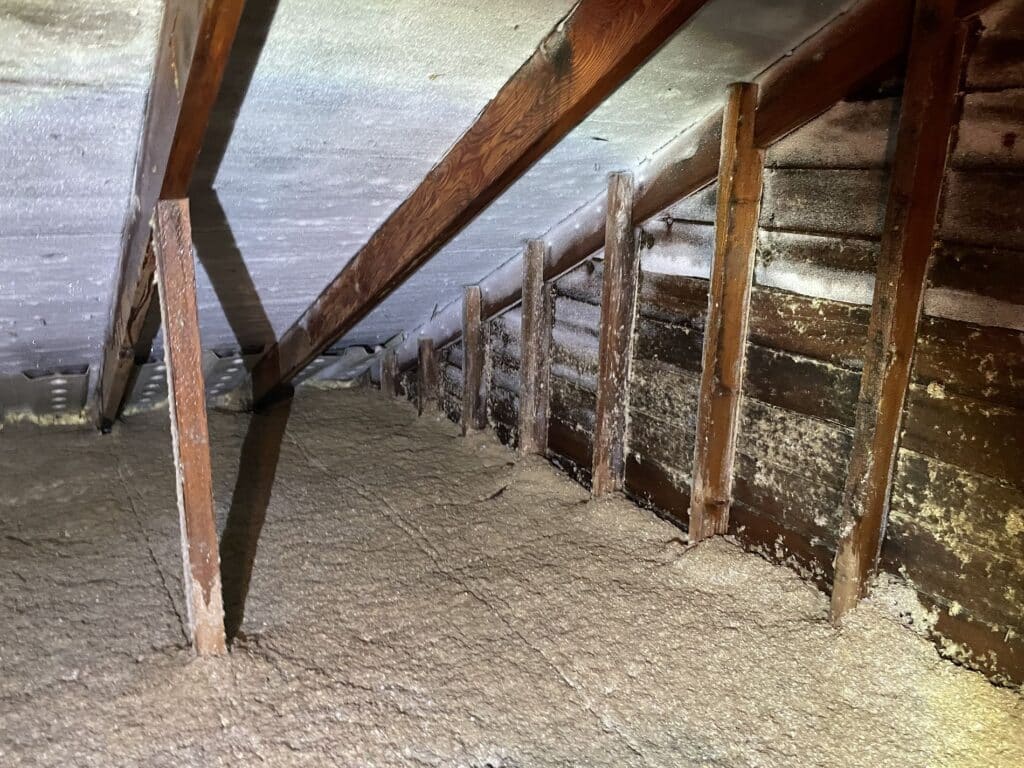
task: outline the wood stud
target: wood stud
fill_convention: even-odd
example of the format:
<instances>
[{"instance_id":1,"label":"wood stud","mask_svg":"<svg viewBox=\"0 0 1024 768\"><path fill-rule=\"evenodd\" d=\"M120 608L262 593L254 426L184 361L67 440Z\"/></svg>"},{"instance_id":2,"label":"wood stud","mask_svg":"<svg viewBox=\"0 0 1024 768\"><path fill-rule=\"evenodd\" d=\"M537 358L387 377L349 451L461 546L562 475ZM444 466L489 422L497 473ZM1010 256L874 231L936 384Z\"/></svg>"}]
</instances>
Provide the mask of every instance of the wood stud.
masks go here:
<instances>
[{"instance_id":1,"label":"wood stud","mask_svg":"<svg viewBox=\"0 0 1024 768\"><path fill-rule=\"evenodd\" d=\"M714 246L709 289L708 312L704 334L700 391L698 404L689 526L689 540L695 542L727 531L731 500L736 437L740 413L751 290L762 186L763 152L755 147L754 139L757 86L748 82L731 85L723 118Z\"/></svg>"},{"instance_id":2,"label":"wood stud","mask_svg":"<svg viewBox=\"0 0 1024 768\"><path fill-rule=\"evenodd\" d=\"M542 240L531 240L527 245L523 268L523 277L519 406L519 453L545 455L547 443L549 400L549 355L553 315L553 298L551 290L544 282L544 266L548 249Z\"/></svg>"},{"instance_id":3,"label":"wood stud","mask_svg":"<svg viewBox=\"0 0 1024 768\"><path fill-rule=\"evenodd\" d=\"M876 568L887 519L891 488L914 349L951 140L958 117L957 98L967 34L965 25L957 19L955 0L918 0L915 12L884 225L855 420L854 439L842 504L843 524L836 558L831 613L836 623L866 595L868 579Z\"/></svg>"},{"instance_id":4,"label":"wood stud","mask_svg":"<svg viewBox=\"0 0 1024 768\"><path fill-rule=\"evenodd\" d=\"M418 363L417 399L419 416L429 412L436 412L440 407L440 368L437 354L432 339L428 338L420 338L418 345L419 356Z\"/></svg>"},{"instance_id":5,"label":"wood stud","mask_svg":"<svg viewBox=\"0 0 1024 768\"><path fill-rule=\"evenodd\" d=\"M195 287L195 275L188 204L186 200L158 202L155 215L154 245L157 279L165 340L165 358L178 505L181 530L185 594L190 640L198 655L213 655L225 652L225 637L219 553L214 513L205 389Z\"/></svg>"},{"instance_id":6,"label":"wood stud","mask_svg":"<svg viewBox=\"0 0 1024 768\"><path fill-rule=\"evenodd\" d=\"M630 173L613 173L609 179L599 339L599 353L592 463L592 494L598 496L622 488L625 459L625 438L629 371L638 292L640 258L637 238L633 226L634 180Z\"/></svg>"},{"instance_id":7,"label":"wood stud","mask_svg":"<svg viewBox=\"0 0 1024 768\"><path fill-rule=\"evenodd\" d=\"M463 306L463 394L461 420L463 435L472 430L481 430L487 427L486 402L487 393L486 360L486 329L481 318L481 291L479 286L474 285L465 287Z\"/></svg>"},{"instance_id":8,"label":"wood stud","mask_svg":"<svg viewBox=\"0 0 1024 768\"><path fill-rule=\"evenodd\" d=\"M395 397L398 393L398 363L396 351L392 348L385 351L380 362L380 391L387 397Z\"/></svg>"}]
</instances>

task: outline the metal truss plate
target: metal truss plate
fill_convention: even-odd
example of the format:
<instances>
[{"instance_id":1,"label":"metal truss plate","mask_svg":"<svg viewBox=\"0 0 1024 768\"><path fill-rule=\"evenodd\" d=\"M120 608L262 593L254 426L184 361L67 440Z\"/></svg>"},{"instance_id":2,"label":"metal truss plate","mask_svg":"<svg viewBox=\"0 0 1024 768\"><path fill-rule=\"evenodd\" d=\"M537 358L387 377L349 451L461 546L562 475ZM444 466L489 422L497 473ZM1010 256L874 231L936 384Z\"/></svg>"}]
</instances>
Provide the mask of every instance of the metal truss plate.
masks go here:
<instances>
[{"instance_id":1,"label":"metal truss plate","mask_svg":"<svg viewBox=\"0 0 1024 768\"><path fill-rule=\"evenodd\" d=\"M0 413L5 421L12 421L37 419L43 421L76 422L81 420L86 405L89 388L89 370L87 365L50 371L29 371L8 375L0 376Z\"/></svg>"}]
</instances>

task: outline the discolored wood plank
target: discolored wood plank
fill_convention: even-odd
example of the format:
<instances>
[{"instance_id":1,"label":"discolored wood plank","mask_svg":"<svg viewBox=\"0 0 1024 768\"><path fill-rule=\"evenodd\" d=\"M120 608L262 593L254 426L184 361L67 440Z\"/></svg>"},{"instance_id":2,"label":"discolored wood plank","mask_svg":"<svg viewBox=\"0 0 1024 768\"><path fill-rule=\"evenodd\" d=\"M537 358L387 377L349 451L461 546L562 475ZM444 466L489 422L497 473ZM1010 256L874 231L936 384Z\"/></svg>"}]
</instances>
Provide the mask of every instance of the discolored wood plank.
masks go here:
<instances>
[{"instance_id":1,"label":"discolored wood plank","mask_svg":"<svg viewBox=\"0 0 1024 768\"><path fill-rule=\"evenodd\" d=\"M581 0L487 105L476 120L405 201L374 234L280 340L260 359L253 372L254 399L259 401L281 383L289 381L316 356L345 333L455 235L613 91L704 4L705 0L639 0L626 4L609 0Z\"/></svg>"},{"instance_id":2,"label":"discolored wood plank","mask_svg":"<svg viewBox=\"0 0 1024 768\"><path fill-rule=\"evenodd\" d=\"M211 468L201 348L195 290L195 275L187 200L158 202L155 215L154 245L157 279L165 338L165 356L178 505L181 529L185 594L191 643L198 655L225 653L225 635L218 542L214 515Z\"/></svg>"},{"instance_id":3,"label":"discolored wood plank","mask_svg":"<svg viewBox=\"0 0 1024 768\"><path fill-rule=\"evenodd\" d=\"M690 435L696 432L696 412L700 383L698 377L667 364L657 361L634 358L631 366L630 399L630 417L631 423L635 413L643 413L674 427L682 426ZM687 461L685 466L688 473L691 468L691 462ZM692 457L692 445L685 452Z\"/></svg>"},{"instance_id":4,"label":"discolored wood plank","mask_svg":"<svg viewBox=\"0 0 1024 768\"><path fill-rule=\"evenodd\" d=\"M743 387L744 395L805 415L847 426L854 425L859 379L859 372L803 356L766 348L756 344L749 344L747 348L746 372Z\"/></svg>"},{"instance_id":5,"label":"discolored wood plank","mask_svg":"<svg viewBox=\"0 0 1024 768\"><path fill-rule=\"evenodd\" d=\"M494 430L500 442L512 448L518 444L518 395L497 385L493 381L487 396L487 405L488 423Z\"/></svg>"},{"instance_id":6,"label":"discolored wood plank","mask_svg":"<svg viewBox=\"0 0 1024 768\"><path fill-rule=\"evenodd\" d=\"M462 373L461 369L441 359L439 363L439 411L456 424L462 424L463 391Z\"/></svg>"},{"instance_id":7,"label":"discolored wood plank","mask_svg":"<svg viewBox=\"0 0 1024 768\"><path fill-rule=\"evenodd\" d=\"M595 420L595 409L596 399L593 393L567 380L552 376L547 456L580 483L588 486L591 482L591 461Z\"/></svg>"},{"instance_id":8,"label":"discolored wood plank","mask_svg":"<svg viewBox=\"0 0 1024 768\"><path fill-rule=\"evenodd\" d=\"M662 274L644 271L641 278L641 294L639 311L642 316L669 321L684 319L696 327L702 327L707 314L709 283L708 279Z\"/></svg>"},{"instance_id":9,"label":"discolored wood plank","mask_svg":"<svg viewBox=\"0 0 1024 768\"><path fill-rule=\"evenodd\" d=\"M1024 490L1024 465L1021 460L1024 450L1024 410L994 404L946 391L940 386L933 385L926 387L911 383L908 388L901 445L907 448L977 473L998 479Z\"/></svg>"},{"instance_id":10,"label":"discolored wood plank","mask_svg":"<svg viewBox=\"0 0 1024 768\"><path fill-rule=\"evenodd\" d=\"M523 264L523 302L522 307L519 406L519 450L521 454L545 454L548 424L550 349L553 312L553 296L543 277L543 269L546 252L544 241L532 240L527 244L527 254Z\"/></svg>"},{"instance_id":11,"label":"discolored wood plank","mask_svg":"<svg viewBox=\"0 0 1024 768\"><path fill-rule=\"evenodd\" d=\"M689 530L690 541L695 542L727 531L736 437L742 393L752 277L762 187L763 153L754 146L757 87L747 82L730 86L728 105L723 118L721 160L718 181L715 252L712 262L708 311L703 344L701 385L698 403Z\"/></svg>"},{"instance_id":12,"label":"discolored wood plank","mask_svg":"<svg viewBox=\"0 0 1024 768\"><path fill-rule=\"evenodd\" d=\"M834 555L839 521L838 510L842 489L806 477L807 472L793 472L784 467L767 460L738 453L736 459L734 498L754 515L771 520L782 529L828 547Z\"/></svg>"},{"instance_id":13,"label":"discolored wood plank","mask_svg":"<svg viewBox=\"0 0 1024 768\"><path fill-rule=\"evenodd\" d=\"M963 246L952 243L941 243L937 246L929 274L929 288L946 289L960 294L969 293L1005 302L1024 306L1024 282L1018 278L1024 270L1024 250L1012 250Z\"/></svg>"},{"instance_id":14,"label":"discolored wood plank","mask_svg":"<svg viewBox=\"0 0 1024 768\"><path fill-rule=\"evenodd\" d=\"M838 621L857 604L877 563L888 510L892 476L916 335L951 137L957 115L956 102L966 36L965 26L957 20L954 0L919 0L915 15L876 281L847 482L843 497L843 525L832 597L832 618Z\"/></svg>"},{"instance_id":15,"label":"discolored wood plank","mask_svg":"<svg viewBox=\"0 0 1024 768\"><path fill-rule=\"evenodd\" d=\"M669 364L686 372L699 375L701 371L701 359L703 339L703 332L688 323L670 323L641 316L637 321L634 357L638 359L655 360Z\"/></svg>"},{"instance_id":16,"label":"discolored wood plank","mask_svg":"<svg viewBox=\"0 0 1024 768\"><path fill-rule=\"evenodd\" d=\"M816 299L773 289L756 286L752 288L749 331L750 340L761 346L823 361L855 370L861 367L869 313L866 308L824 299Z\"/></svg>"},{"instance_id":17,"label":"discolored wood plank","mask_svg":"<svg viewBox=\"0 0 1024 768\"><path fill-rule=\"evenodd\" d=\"M592 463L592 492L596 497L622 488L628 383L638 289L640 255L632 223L634 184L632 174L616 173L609 176L607 231L605 239L596 402L596 419Z\"/></svg>"},{"instance_id":18,"label":"discolored wood plank","mask_svg":"<svg viewBox=\"0 0 1024 768\"><path fill-rule=\"evenodd\" d=\"M912 373L916 382L924 386L937 385L946 391L1013 408L1024 409L1024 333L1014 330L987 327L940 318L923 317L920 324Z\"/></svg>"},{"instance_id":19,"label":"discolored wood plank","mask_svg":"<svg viewBox=\"0 0 1024 768\"><path fill-rule=\"evenodd\" d=\"M686 425L661 420L639 411L635 412L631 411L628 453L632 459L645 463L653 463L668 471L688 489L690 488L693 451L694 431Z\"/></svg>"}]
</instances>

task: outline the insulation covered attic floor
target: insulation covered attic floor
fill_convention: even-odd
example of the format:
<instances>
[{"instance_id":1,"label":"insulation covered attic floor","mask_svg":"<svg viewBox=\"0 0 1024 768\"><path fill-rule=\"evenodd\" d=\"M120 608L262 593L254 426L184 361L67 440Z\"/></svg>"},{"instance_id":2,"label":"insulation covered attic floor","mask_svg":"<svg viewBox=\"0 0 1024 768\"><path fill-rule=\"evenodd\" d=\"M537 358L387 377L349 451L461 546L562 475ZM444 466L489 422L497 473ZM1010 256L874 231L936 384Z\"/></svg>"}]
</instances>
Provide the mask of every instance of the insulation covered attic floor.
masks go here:
<instances>
[{"instance_id":1,"label":"insulation covered attic floor","mask_svg":"<svg viewBox=\"0 0 1024 768\"><path fill-rule=\"evenodd\" d=\"M721 539L687 551L678 530L620 497L593 503L585 490L537 459L518 459L486 433L463 438L450 422L417 418L411 406L366 391L302 391L290 407L259 417L211 412L216 505L221 526L229 630L239 623L238 596L249 590L240 632L229 657L194 660L184 645L178 527L166 411L134 417L112 435L21 426L6 429L0 447L4 494L0 502L0 761L1 765L451 765L455 766L634 765L1024 766L1024 699L938 657L932 645L892 618L903 597L898 587L880 588L838 632L826 622L827 599L786 568L775 567Z\"/></svg>"}]
</instances>

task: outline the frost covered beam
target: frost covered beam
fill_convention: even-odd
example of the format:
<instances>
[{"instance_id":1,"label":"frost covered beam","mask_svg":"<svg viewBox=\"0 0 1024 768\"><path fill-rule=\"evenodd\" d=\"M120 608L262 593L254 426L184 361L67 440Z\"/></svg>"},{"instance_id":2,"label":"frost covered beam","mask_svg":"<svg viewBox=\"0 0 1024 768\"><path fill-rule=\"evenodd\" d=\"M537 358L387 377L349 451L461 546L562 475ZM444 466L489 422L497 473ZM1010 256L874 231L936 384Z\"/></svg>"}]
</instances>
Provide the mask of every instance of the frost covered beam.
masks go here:
<instances>
[{"instance_id":1,"label":"frost covered beam","mask_svg":"<svg viewBox=\"0 0 1024 768\"><path fill-rule=\"evenodd\" d=\"M486 409L486 399L487 385L485 374L486 346L486 330L481 317L481 293L478 286L472 285L465 288L463 303L463 397L461 419L463 434L473 430L482 430L487 426Z\"/></svg>"},{"instance_id":2,"label":"frost covered beam","mask_svg":"<svg viewBox=\"0 0 1024 768\"><path fill-rule=\"evenodd\" d=\"M532 240L527 244L522 281L523 289L519 402L519 450L521 454L544 454L547 446L549 399L549 356L553 317L553 298L550 286L545 283L543 273L546 250L544 241Z\"/></svg>"},{"instance_id":3,"label":"frost covered beam","mask_svg":"<svg viewBox=\"0 0 1024 768\"><path fill-rule=\"evenodd\" d=\"M912 0L862 0L806 41L792 53L777 62L756 78L760 93L755 141L758 148L765 148L833 106L882 67L897 59L907 48L913 4ZM718 111L691 127L653 157L638 179L633 222L641 223L713 181L718 171L723 110ZM603 247L607 199L604 193L544 235L551 249L545 268L545 279L552 280L577 265ZM521 297L519 280L522 258L517 255L480 282L484 298L483 313L486 320L517 304ZM459 336L459 302L454 302L417 330L408 334L408 341L399 348L399 366L410 366L416 358L416 338L429 335L440 348ZM993 0L960 0L956 8L961 17L978 13L991 4Z\"/></svg>"},{"instance_id":4,"label":"frost covered beam","mask_svg":"<svg viewBox=\"0 0 1024 768\"><path fill-rule=\"evenodd\" d=\"M273 348L259 360L253 372L253 397L258 401L302 370L310 361L347 332L465 226L621 84L682 25L687 22L706 0L580 0L487 106L470 127L395 212L383 224Z\"/></svg>"},{"instance_id":5,"label":"frost covered beam","mask_svg":"<svg viewBox=\"0 0 1024 768\"><path fill-rule=\"evenodd\" d=\"M932 248L950 142L958 116L957 101L966 35L965 25L957 19L955 0L917 0L897 136L856 415L854 439L842 504L843 524L836 561L832 601L832 620L839 621L866 593L868 579L876 567L887 518L893 473L922 300Z\"/></svg>"},{"instance_id":6,"label":"frost covered beam","mask_svg":"<svg viewBox=\"0 0 1024 768\"><path fill-rule=\"evenodd\" d=\"M762 187L763 151L754 146L757 85L739 82L731 86L723 120L715 230L715 244L711 268L708 313L703 342L702 369L698 405L689 526L689 538L692 543L727 531L731 499L736 436L739 419L752 281Z\"/></svg>"},{"instance_id":7,"label":"frost covered beam","mask_svg":"<svg viewBox=\"0 0 1024 768\"><path fill-rule=\"evenodd\" d=\"M622 488L625 456L625 432L630 358L637 301L640 261L638 240L632 223L632 212L634 208L634 181L631 173L616 173L609 176L607 226L605 244L599 336L599 350L592 465L592 492L595 497Z\"/></svg>"},{"instance_id":8,"label":"frost covered beam","mask_svg":"<svg viewBox=\"0 0 1024 768\"><path fill-rule=\"evenodd\" d=\"M189 211L186 199L157 203L153 235L157 280L165 339L165 358L178 505L181 531L185 594L191 643L198 655L220 654L226 650L219 553L213 506L212 480L201 345L199 332Z\"/></svg>"},{"instance_id":9,"label":"frost covered beam","mask_svg":"<svg viewBox=\"0 0 1024 768\"><path fill-rule=\"evenodd\" d=\"M152 221L157 199L185 198L241 15L245 0L168 0L165 9L136 167L132 203L124 226L117 284L97 390L97 416L100 428L107 430L120 413L133 378L137 358L147 356L157 328L143 319L151 315L154 264L149 245Z\"/></svg>"},{"instance_id":10,"label":"frost covered beam","mask_svg":"<svg viewBox=\"0 0 1024 768\"><path fill-rule=\"evenodd\" d=\"M422 416L426 412L432 412L438 410L440 406L440 370L437 353L431 340L422 339L419 346L419 359L417 389L418 415Z\"/></svg>"}]
</instances>

